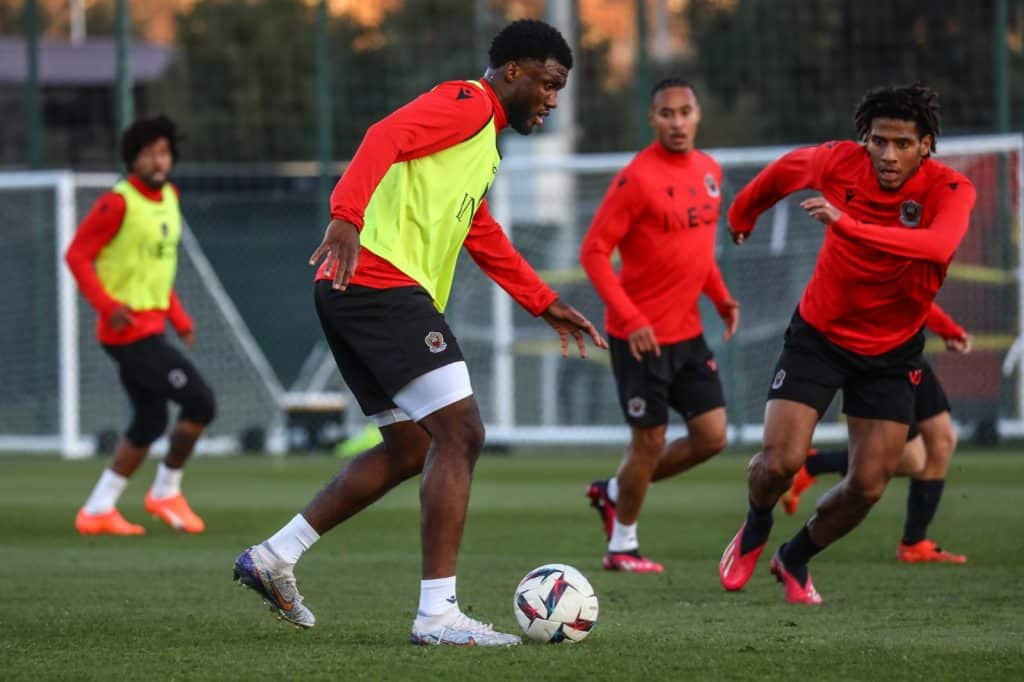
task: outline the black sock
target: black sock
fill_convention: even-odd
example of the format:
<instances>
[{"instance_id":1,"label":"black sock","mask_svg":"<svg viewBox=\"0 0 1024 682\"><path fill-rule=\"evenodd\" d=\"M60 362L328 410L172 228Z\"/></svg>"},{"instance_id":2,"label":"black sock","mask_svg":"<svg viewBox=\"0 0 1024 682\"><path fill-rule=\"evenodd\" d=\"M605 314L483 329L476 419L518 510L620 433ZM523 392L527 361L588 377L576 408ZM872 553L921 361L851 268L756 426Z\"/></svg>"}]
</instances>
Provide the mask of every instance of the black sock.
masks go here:
<instances>
[{"instance_id":1,"label":"black sock","mask_svg":"<svg viewBox=\"0 0 1024 682\"><path fill-rule=\"evenodd\" d=\"M935 514L941 498L944 486L944 479L932 480L924 480L913 478L910 482L907 504L907 512L902 542L909 545L919 542L927 538L927 530Z\"/></svg>"},{"instance_id":2,"label":"black sock","mask_svg":"<svg viewBox=\"0 0 1024 682\"><path fill-rule=\"evenodd\" d=\"M794 537L780 548L779 555L786 570L798 580L801 585L806 585L808 573L807 564L811 558L823 549L814 544L810 537L809 530L805 524Z\"/></svg>"},{"instance_id":3,"label":"black sock","mask_svg":"<svg viewBox=\"0 0 1024 682\"><path fill-rule=\"evenodd\" d=\"M751 502L749 508L748 514L741 538L740 555L745 554L766 542L770 533L773 524L772 507L766 509L758 508Z\"/></svg>"},{"instance_id":4,"label":"black sock","mask_svg":"<svg viewBox=\"0 0 1024 682\"><path fill-rule=\"evenodd\" d=\"M817 476L824 473L837 473L844 477L847 473L848 469L848 449L839 450L819 451L816 455L810 456L806 459L805 465L808 472L811 476Z\"/></svg>"}]
</instances>

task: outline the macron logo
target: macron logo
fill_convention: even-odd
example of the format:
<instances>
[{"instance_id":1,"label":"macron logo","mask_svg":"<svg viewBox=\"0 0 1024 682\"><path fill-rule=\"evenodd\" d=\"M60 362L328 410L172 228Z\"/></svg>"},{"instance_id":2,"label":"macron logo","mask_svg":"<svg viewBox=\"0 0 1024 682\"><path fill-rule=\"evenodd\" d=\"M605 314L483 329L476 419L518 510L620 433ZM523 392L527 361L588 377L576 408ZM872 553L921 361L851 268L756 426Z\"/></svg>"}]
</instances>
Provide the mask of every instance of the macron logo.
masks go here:
<instances>
[{"instance_id":1,"label":"macron logo","mask_svg":"<svg viewBox=\"0 0 1024 682\"><path fill-rule=\"evenodd\" d=\"M472 91L467 88L463 87L460 90L456 98L458 100L472 99Z\"/></svg>"}]
</instances>

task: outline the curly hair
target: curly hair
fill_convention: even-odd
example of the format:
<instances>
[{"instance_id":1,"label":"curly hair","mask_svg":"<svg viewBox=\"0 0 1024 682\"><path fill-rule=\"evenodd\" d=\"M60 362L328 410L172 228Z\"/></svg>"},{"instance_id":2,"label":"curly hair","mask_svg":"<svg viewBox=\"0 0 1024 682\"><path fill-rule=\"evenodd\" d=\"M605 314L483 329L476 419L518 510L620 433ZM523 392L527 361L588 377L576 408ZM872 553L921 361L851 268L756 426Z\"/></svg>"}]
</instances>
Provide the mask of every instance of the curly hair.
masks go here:
<instances>
[{"instance_id":1,"label":"curly hair","mask_svg":"<svg viewBox=\"0 0 1024 682\"><path fill-rule=\"evenodd\" d=\"M671 76L662 79L655 83L651 89L650 94L650 98L653 102L654 97L661 91L666 89L675 87L684 88L689 88L696 96L696 90L692 84L684 78L677 76Z\"/></svg>"},{"instance_id":2,"label":"curly hair","mask_svg":"<svg viewBox=\"0 0 1024 682\"><path fill-rule=\"evenodd\" d=\"M880 87L868 91L857 106L854 115L854 123L859 140L865 141L870 132L872 121L877 118L888 118L915 122L920 136L931 136L933 152L936 147L935 141L941 130L939 96L937 92L918 82L909 85Z\"/></svg>"},{"instance_id":3,"label":"curly hair","mask_svg":"<svg viewBox=\"0 0 1024 682\"><path fill-rule=\"evenodd\" d=\"M122 134L120 146L121 157L126 167L130 171L138 155L143 148L160 138L166 138L169 142L172 158L176 161L178 157L178 144L180 140L175 123L163 114L154 117L135 120Z\"/></svg>"},{"instance_id":4,"label":"curly hair","mask_svg":"<svg viewBox=\"0 0 1024 682\"><path fill-rule=\"evenodd\" d=\"M543 62L551 57L567 69L571 69L573 65L573 57L571 49L559 31L551 25L539 20L522 19L509 24L495 36L489 50L490 67L497 68L509 62L519 59L533 59Z\"/></svg>"}]
</instances>

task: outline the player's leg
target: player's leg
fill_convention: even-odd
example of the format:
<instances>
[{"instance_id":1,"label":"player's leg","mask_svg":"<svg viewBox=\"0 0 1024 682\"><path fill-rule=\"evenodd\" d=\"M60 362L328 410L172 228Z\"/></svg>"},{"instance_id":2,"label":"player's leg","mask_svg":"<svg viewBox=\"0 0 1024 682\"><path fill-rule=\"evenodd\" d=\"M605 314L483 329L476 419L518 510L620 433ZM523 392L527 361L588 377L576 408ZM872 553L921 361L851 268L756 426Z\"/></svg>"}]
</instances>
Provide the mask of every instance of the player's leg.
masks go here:
<instances>
[{"instance_id":1,"label":"player's leg","mask_svg":"<svg viewBox=\"0 0 1024 682\"><path fill-rule=\"evenodd\" d=\"M914 419L915 385L920 376L920 358L924 343L923 335L919 334L883 356L867 357L838 350L849 370L848 378L843 383L843 409L848 419L850 455L848 474L818 501L816 514L787 542L777 551L772 562L772 571L784 586L787 601L794 603L818 604L822 601L814 587L806 566L813 556L859 525L882 495L902 458L910 425Z\"/></svg>"},{"instance_id":2,"label":"player's leg","mask_svg":"<svg viewBox=\"0 0 1024 682\"><path fill-rule=\"evenodd\" d=\"M709 459L723 450L727 444L727 421L724 396L715 359L703 336L680 344L686 355L682 371L676 373L670 389L670 403L686 420L688 436L670 442L662 453L652 478L654 482L679 474Z\"/></svg>"},{"instance_id":3,"label":"player's leg","mask_svg":"<svg viewBox=\"0 0 1024 682\"><path fill-rule=\"evenodd\" d=\"M638 536L638 518L650 484L652 475L665 447L666 424L646 428L632 426L631 431L631 440L624 459L615 477L609 483L617 488L617 498L611 498L614 509L612 528L603 564L607 570L645 573L663 571L663 566L640 555Z\"/></svg>"},{"instance_id":4,"label":"player's leg","mask_svg":"<svg viewBox=\"0 0 1024 682\"><path fill-rule=\"evenodd\" d=\"M663 566L640 555L637 530L639 515L654 471L665 446L665 436L668 419L668 389L672 379L676 344L662 346L660 356L648 354L640 362L633 357L627 341L610 336L610 353L620 406L625 420L631 429L630 441L616 475L609 479L591 482L586 494L601 518L608 542L603 564L606 569L630 572L660 572Z\"/></svg>"},{"instance_id":5,"label":"player's leg","mask_svg":"<svg viewBox=\"0 0 1024 682\"><path fill-rule=\"evenodd\" d=\"M966 557L946 551L928 538L928 530L941 500L949 463L955 451L957 440L955 429L949 411L947 410L920 422L921 435L925 454L924 464L919 473L911 478L908 492L906 521L898 552L898 558L905 562L966 563Z\"/></svg>"},{"instance_id":6,"label":"player's leg","mask_svg":"<svg viewBox=\"0 0 1024 682\"><path fill-rule=\"evenodd\" d=\"M195 367L179 350L168 343L163 336L154 336L140 341L140 349L144 362L144 369L138 372L136 380L149 394L156 397L164 410L164 424L166 424L166 401L172 401L181 406L180 415L169 436L168 454L158 466L153 482L145 498L145 510L173 528L192 533L203 532L206 524L194 513L181 491L183 469L204 429L214 419L216 407L212 391Z\"/></svg>"},{"instance_id":7,"label":"player's leg","mask_svg":"<svg viewBox=\"0 0 1024 682\"><path fill-rule=\"evenodd\" d=\"M767 541L773 524L773 509L806 459L816 425L845 379L845 369L841 358L824 336L806 324L796 312L786 334L783 350L775 369L769 390L765 413L764 449L751 459L748 468L748 512L744 522L725 550L719 564L720 581L726 590L740 590L750 578Z\"/></svg>"},{"instance_id":8,"label":"player's leg","mask_svg":"<svg viewBox=\"0 0 1024 682\"><path fill-rule=\"evenodd\" d=\"M119 377L132 405L132 421L118 442L109 467L105 469L76 518L76 529L83 534L141 535L145 532L142 526L127 522L117 509L117 503L128 481L148 455L151 444L163 433L167 423L167 410L166 401L150 389L144 379L148 371L145 339L131 344L103 347L118 365Z\"/></svg>"}]
</instances>

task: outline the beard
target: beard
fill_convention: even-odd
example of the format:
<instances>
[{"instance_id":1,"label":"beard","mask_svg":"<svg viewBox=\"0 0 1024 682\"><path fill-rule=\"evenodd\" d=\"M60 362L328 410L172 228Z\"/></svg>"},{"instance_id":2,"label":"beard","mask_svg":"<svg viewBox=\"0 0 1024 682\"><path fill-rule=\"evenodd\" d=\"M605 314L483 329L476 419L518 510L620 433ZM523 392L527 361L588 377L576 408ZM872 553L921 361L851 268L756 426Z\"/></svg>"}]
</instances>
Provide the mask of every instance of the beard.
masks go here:
<instances>
[{"instance_id":1,"label":"beard","mask_svg":"<svg viewBox=\"0 0 1024 682\"><path fill-rule=\"evenodd\" d=\"M530 123L531 117L528 104L519 102L514 102L509 104L506 114L508 119L509 126L522 135L529 135L533 131L533 127Z\"/></svg>"}]
</instances>

